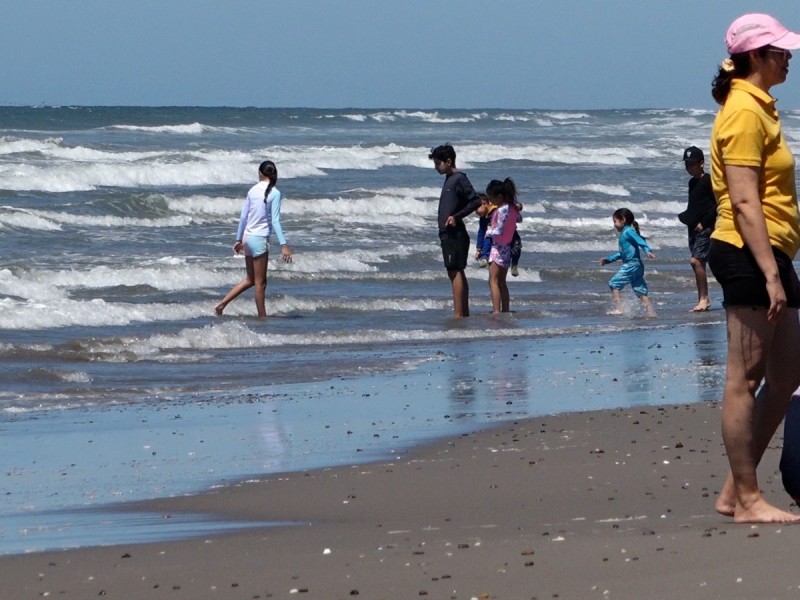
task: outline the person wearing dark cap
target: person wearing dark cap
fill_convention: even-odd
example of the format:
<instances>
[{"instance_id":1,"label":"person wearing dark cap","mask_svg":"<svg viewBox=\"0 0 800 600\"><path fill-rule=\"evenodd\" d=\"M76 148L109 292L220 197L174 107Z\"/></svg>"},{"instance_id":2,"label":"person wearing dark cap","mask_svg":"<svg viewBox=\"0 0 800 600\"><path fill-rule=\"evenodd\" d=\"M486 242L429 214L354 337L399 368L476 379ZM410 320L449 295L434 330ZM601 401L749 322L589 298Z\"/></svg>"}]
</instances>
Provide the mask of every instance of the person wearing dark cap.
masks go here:
<instances>
[{"instance_id":1,"label":"person wearing dark cap","mask_svg":"<svg viewBox=\"0 0 800 600\"><path fill-rule=\"evenodd\" d=\"M707 311L711 304L708 292L706 265L711 236L716 218L716 200L713 192L710 175L704 172L704 156L702 150L694 145L684 150L683 157L686 171L691 175L688 185L688 202L686 210L678 215L679 220L688 227L688 241L691 254L690 264L694 272L698 296L698 302L691 310L695 312Z\"/></svg>"},{"instance_id":2,"label":"person wearing dark cap","mask_svg":"<svg viewBox=\"0 0 800 600\"><path fill-rule=\"evenodd\" d=\"M715 503L716 510L740 523L800 523L800 514L784 510L768 502L759 486L757 468L800 383L797 357L800 346L800 282L792 263L800 248L800 224L793 152L781 129L781 123L770 88L786 81L793 50L800 49L800 34L791 31L767 14L746 14L731 23L725 38L729 56L723 60L712 85L712 95L721 107L715 118L711 138L711 178L717 201L717 218L708 257L709 267L722 288L726 319L727 356L721 427L730 470Z\"/></svg>"},{"instance_id":3,"label":"person wearing dark cap","mask_svg":"<svg viewBox=\"0 0 800 600\"><path fill-rule=\"evenodd\" d=\"M445 176L438 207L438 228L444 263L452 288L455 318L469 317L469 306L468 301L469 291L468 282L464 271L467 264L470 248L470 240L463 219L479 207L481 201L466 175L456 169L456 154L452 145L446 144L432 149L428 158L433 160L436 171Z\"/></svg>"}]
</instances>

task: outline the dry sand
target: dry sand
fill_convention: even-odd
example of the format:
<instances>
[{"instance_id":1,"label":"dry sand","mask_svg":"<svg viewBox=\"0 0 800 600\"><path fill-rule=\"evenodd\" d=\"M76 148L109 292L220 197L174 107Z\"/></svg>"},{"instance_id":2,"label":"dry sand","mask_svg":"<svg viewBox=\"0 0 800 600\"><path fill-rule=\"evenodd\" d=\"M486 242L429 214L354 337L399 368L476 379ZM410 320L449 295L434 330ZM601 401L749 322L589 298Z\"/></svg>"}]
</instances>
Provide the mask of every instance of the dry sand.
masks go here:
<instances>
[{"instance_id":1,"label":"dry sand","mask_svg":"<svg viewBox=\"0 0 800 600\"><path fill-rule=\"evenodd\" d=\"M0 557L0 584L3 598L246 599L283 598L506 598L800 598L800 576L795 556L800 550L800 526L739 526L713 512L713 501L727 465L719 431L719 407L713 403L576 413L526 420L425 446L389 462L273 476L193 496L145 502L135 508L160 511L164 517L186 511L221 514L234 519L294 522L287 526L258 528L201 539ZM778 449L772 446L765 455L761 477L766 495L779 505L790 504L777 475Z\"/></svg>"}]
</instances>

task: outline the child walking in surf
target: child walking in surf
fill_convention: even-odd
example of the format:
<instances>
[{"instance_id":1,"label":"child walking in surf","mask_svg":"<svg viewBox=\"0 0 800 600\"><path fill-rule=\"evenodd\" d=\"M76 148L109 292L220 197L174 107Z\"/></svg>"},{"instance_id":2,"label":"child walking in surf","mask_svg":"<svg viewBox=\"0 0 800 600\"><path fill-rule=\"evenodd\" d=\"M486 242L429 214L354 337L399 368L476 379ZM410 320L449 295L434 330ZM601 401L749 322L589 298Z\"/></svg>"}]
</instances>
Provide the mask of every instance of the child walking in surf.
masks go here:
<instances>
[{"instance_id":1,"label":"child walking in surf","mask_svg":"<svg viewBox=\"0 0 800 600\"><path fill-rule=\"evenodd\" d=\"M632 212L626 208L620 208L613 213L612 217L615 229L619 232L619 251L600 260L601 265L609 264L621 259L623 264L609 281L608 284L611 289L614 302L614 309L607 314L623 315L622 306L621 291L626 285L630 285L637 296L642 302L648 316L652 317L656 316L648 295L648 287L644 278L644 266L641 259L639 249L643 249L651 259L655 257L650 246L640 234L639 227Z\"/></svg>"},{"instance_id":2,"label":"child walking in surf","mask_svg":"<svg viewBox=\"0 0 800 600\"><path fill-rule=\"evenodd\" d=\"M508 178L503 181L492 180L486 188L486 194L489 202L497 207L492 213L491 222L485 234L492 239L492 246L489 255L489 284L493 309L493 313L510 312L510 299L506 280L509 267L511 263L511 246L517 224L521 219L516 200L517 194L516 187L512 179Z\"/></svg>"},{"instance_id":3,"label":"child walking in surf","mask_svg":"<svg viewBox=\"0 0 800 600\"><path fill-rule=\"evenodd\" d=\"M486 233L491 221L491 215L498 206L490 202L486 194L479 194L481 201L481 205L475 210L479 217L479 226L477 234L475 259L479 262L479 267L484 268L488 266L492 240ZM511 245L511 252L510 271L512 276L517 277L519 274L518 265L522 249L522 245L518 230L515 230ZM523 208L522 204L516 203L517 211L521 212Z\"/></svg>"},{"instance_id":4,"label":"child walking in surf","mask_svg":"<svg viewBox=\"0 0 800 600\"><path fill-rule=\"evenodd\" d=\"M246 276L228 292L226 296L215 306L215 313L221 316L229 303L251 287L255 287L255 302L259 318L266 318L265 299L270 235L274 231L281 247L281 257L287 263L292 262L292 254L282 229L280 217L282 193L275 187L278 180L278 171L274 162L268 160L261 163L258 170L259 182L252 186L243 204L235 243L232 248L237 255L243 251L245 256Z\"/></svg>"}]
</instances>

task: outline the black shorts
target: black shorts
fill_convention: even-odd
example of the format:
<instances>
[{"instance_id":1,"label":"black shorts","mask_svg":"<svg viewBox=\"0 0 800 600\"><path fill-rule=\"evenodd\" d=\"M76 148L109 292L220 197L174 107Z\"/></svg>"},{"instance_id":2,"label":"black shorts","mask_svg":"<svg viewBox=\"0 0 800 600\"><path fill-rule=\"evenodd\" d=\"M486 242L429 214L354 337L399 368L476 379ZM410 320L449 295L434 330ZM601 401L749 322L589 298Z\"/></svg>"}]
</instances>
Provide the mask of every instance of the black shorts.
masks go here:
<instances>
[{"instance_id":1,"label":"black shorts","mask_svg":"<svg viewBox=\"0 0 800 600\"><path fill-rule=\"evenodd\" d=\"M689 248L691 253L691 257L706 263L710 245L710 237L713 230L710 228L706 228L699 232L693 230L689 232Z\"/></svg>"},{"instance_id":2,"label":"black shorts","mask_svg":"<svg viewBox=\"0 0 800 600\"><path fill-rule=\"evenodd\" d=\"M714 276L723 289L723 306L756 306L769 308L770 302L766 289L766 280L750 250L745 246L741 248L712 238L708 258L709 266ZM787 307L800 308L800 282L793 266L792 261L785 253L773 247L773 252L779 270L779 274L787 299Z\"/></svg>"},{"instance_id":3,"label":"black shorts","mask_svg":"<svg viewBox=\"0 0 800 600\"><path fill-rule=\"evenodd\" d=\"M445 268L449 271L453 270L460 271L465 269L467 265L470 247L470 238L465 228L459 227L450 228L445 232L440 234L440 239L444 264Z\"/></svg>"}]
</instances>

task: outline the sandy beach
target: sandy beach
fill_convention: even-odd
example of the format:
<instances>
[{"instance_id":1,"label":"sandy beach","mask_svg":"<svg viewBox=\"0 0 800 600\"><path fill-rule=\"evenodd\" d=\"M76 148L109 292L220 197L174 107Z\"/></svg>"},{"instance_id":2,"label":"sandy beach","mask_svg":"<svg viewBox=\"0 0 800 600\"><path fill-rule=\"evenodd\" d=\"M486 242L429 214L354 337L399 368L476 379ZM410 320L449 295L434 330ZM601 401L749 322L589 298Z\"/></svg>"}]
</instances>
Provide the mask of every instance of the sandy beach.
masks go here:
<instances>
[{"instance_id":1,"label":"sandy beach","mask_svg":"<svg viewBox=\"0 0 800 600\"><path fill-rule=\"evenodd\" d=\"M527 355L515 355L528 374L503 397L494 381L495 397L540 402L549 395L569 410L591 395L629 404L621 408L519 418L496 405L484 421L467 421L462 432L348 464L245 477L194 494L130 502L112 510L147 516L166 525L193 515L201 521L231 524L228 530L144 543L123 543L0 557L3 598L209 598L232 599L281 598L543 598L786 598L800 595L800 581L793 555L800 546L800 528L781 526L742 526L714 513L713 503L727 465L719 429L719 405L710 398L720 391L722 345L716 327L662 330L655 345L645 333L589 339L583 343L576 339L557 341L566 349L523 339ZM436 377L452 377L453 363L443 360L422 363L412 373L366 376L341 383L337 395L362 397L369 388L390 414L393 401L412 408L416 397L423 404L443 393ZM778 476L779 436L762 462L761 483L768 497L780 505L791 505ZM628 372L630 361L620 359L622 346L641 357L638 373ZM185 406L182 427L186 436L199 426ZM476 360L468 344L456 348L468 365ZM242 431L251 416L229 409ZM373 424L386 438L392 431L384 421ZM457 398L450 397L445 405L450 422ZM89 518L103 519L103 506L89 510ZM631 348L631 339L639 339L642 349ZM435 423L429 436L445 430ZM224 438L215 448L223 458ZM527 361L538 361L540 369L531 369ZM303 433L312 447L312 431ZM363 435L357 445L378 434ZM515 401L499 400L505 409ZM396 431L409 431L405 422Z\"/></svg>"},{"instance_id":2,"label":"sandy beach","mask_svg":"<svg viewBox=\"0 0 800 600\"><path fill-rule=\"evenodd\" d=\"M220 514L234 520L277 521L283 525L185 541L104 547L0 558L0 577L7 598L292 598L560 598L785 598L800 595L800 578L794 565L794 550L800 550L800 528L776 526L736 526L711 510L726 463L719 433L719 406L711 403L586 412L521 421L431 444L388 462L277 475L193 496L145 502L136 508L162 513L163 519L185 511ZM770 498L789 504L775 473L777 450L771 447L764 461L763 485Z\"/></svg>"}]
</instances>

